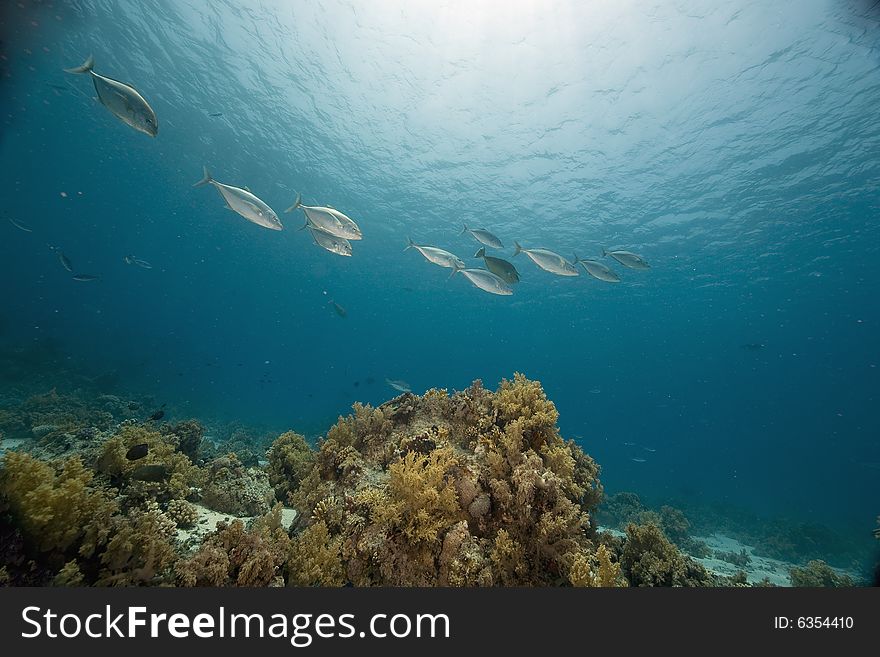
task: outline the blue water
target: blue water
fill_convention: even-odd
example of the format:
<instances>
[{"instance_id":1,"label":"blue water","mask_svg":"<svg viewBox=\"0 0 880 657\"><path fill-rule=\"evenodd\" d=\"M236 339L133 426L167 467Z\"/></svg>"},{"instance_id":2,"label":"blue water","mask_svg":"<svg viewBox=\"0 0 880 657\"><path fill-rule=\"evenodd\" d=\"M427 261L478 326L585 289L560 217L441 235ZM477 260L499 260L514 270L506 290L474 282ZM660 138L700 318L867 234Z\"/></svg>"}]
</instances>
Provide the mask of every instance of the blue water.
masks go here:
<instances>
[{"instance_id":1,"label":"blue water","mask_svg":"<svg viewBox=\"0 0 880 657\"><path fill-rule=\"evenodd\" d=\"M119 371L123 388L152 394L177 415L238 421L320 434L356 400L377 404L395 394L384 378L405 379L418 393L430 387L462 388L478 377L491 387L517 370L541 381L561 412L560 428L600 462L606 488L659 496L685 494L870 532L880 497L880 312L877 301L880 276L880 10L869 1L781 0L774 2L564 2L455 0L448 2L57 1L3 5L0 213L32 226L32 234L0 224L3 344L54 342L94 371ZM300 191L309 204L336 206L358 222L365 233L350 259L331 255L311 243L301 213L280 215L286 226L280 234L249 223L227 210L213 187L192 189L205 164L220 181L249 188L281 214ZM523 278L512 297L489 296L404 248L407 238L452 250L474 267L477 242L458 231L463 223L495 231ZM651 271L632 271L608 261L623 279L619 285L549 275L512 251L513 241L586 257L612 247L634 250L651 262ZM97 103L89 77L63 73L92 52L98 72L131 84L147 98L160 119L157 139L133 131ZM79 271L102 276L96 283L75 283L45 244L60 245ZM124 264L126 253L150 261L152 271ZM345 319L333 312L331 298L347 309Z\"/></svg>"}]
</instances>

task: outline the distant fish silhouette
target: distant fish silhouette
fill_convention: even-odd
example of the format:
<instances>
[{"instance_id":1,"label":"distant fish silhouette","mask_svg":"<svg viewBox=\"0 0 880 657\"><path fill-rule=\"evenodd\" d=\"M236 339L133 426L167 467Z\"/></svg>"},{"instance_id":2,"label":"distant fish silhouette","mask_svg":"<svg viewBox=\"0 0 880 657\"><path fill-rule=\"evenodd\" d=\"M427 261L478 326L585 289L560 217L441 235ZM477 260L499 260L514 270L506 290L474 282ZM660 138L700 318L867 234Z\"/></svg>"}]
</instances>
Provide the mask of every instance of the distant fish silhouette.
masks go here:
<instances>
[{"instance_id":1,"label":"distant fish silhouette","mask_svg":"<svg viewBox=\"0 0 880 657\"><path fill-rule=\"evenodd\" d=\"M767 346L763 343L748 343L741 345L741 348L751 351L757 351L762 349Z\"/></svg>"},{"instance_id":2,"label":"distant fish silhouette","mask_svg":"<svg viewBox=\"0 0 880 657\"><path fill-rule=\"evenodd\" d=\"M12 225L22 231L27 232L32 232L31 228L25 224L9 216L8 220Z\"/></svg>"},{"instance_id":3,"label":"distant fish silhouette","mask_svg":"<svg viewBox=\"0 0 880 657\"><path fill-rule=\"evenodd\" d=\"M641 458L636 457L631 459L633 462L640 463L645 463L647 459Z\"/></svg>"},{"instance_id":4,"label":"distant fish silhouette","mask_svg":"<svg viewBox=\"0 0 880 657\"><path fill-rule=\"evenodd\" d=\"M210 113L209 116L214 117L218 117L222 116L222 112L216 112L214 113Z\"/></svg>"},{"instance_id":5,"label":"distant fish silhouette","mask_svg":"<svg viewBox=\"0 0 880 657\"><path fill-rule=\"evenodd\" d=\"M333 307L335 311L340 317L344 318L347 316L347 312L345 308L336 302L332 300L328 301Z\"/></svg>"}]
</instances>

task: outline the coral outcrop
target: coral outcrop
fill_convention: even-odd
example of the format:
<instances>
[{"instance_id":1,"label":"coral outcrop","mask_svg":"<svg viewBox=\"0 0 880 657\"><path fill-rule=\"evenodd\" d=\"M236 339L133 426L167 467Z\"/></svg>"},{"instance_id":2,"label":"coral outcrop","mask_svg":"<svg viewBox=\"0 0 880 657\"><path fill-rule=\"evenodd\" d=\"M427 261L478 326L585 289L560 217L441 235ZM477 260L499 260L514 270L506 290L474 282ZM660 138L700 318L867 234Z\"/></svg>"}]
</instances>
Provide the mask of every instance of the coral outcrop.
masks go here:
<instances>
[{"instance_id":1,"label":"coral outcrop","mask_svg":"<svg viewBox=\"0 0 880 657\"><path fill-rule=\"evenodd\" d=\"M596 556L590 514L602 496L597 464L572 442L563 440L555 424L559 414L538 383L518 374L492 393L477 382L466 390L452 395L433 389L421 397L407 393L377 408L356 404L352 416L341 418L318 448L314 464L292 497L305 525L294 539L288 566L293 584L407 585L542 585L570 583L575 565L577 582L588 581L587 570L599 581L618 581L613 566Z\"/></svg>"}]
</instances>

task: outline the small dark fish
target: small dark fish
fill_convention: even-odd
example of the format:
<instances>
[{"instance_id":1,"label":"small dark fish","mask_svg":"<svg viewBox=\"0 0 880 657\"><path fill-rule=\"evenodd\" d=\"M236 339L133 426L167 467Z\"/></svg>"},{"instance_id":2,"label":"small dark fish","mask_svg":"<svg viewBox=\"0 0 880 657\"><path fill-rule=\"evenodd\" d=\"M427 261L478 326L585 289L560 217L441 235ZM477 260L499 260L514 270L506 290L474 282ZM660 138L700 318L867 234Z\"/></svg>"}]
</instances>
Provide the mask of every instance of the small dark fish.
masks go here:
<instances>
[{"instance_id":1,"label":"small dark fish","mask_svg":"<svg viewBox=\"0 0 880 657\"><path fill-rule=\"evenodd\" d=\"M215 113L210 113L209 116L213 117L217 117L222 116L222 112L217 112Z\"/></svg>"},{"instance_id":2,"label":"small dark fish","mask_svg":"<svg viewBox=\"0 0 880 657\"><path fill-rule=\"evenodd\" d=\"M340 317L344 318L348 315L346 309L339 304L332 300L329 303L333 305L335 311Z\"/></svg>"},{"instance_id":3,"label":"small dark fish","mask_svg":"<svg viewBox=\"0 0 880 657\"><path fill-rule=\"evenodd\" d=\"M164 409L159 409L150 415L145 421L149 422L150 421L156 421L160 420L164 417L165 413Z\"/></svg>"},{"instance_id":4,"label":"small dark fish","mask_svg":"<svg viewBox=\"0 0 880 657\"><path fill-rule=\"evenodd\" d=\"M741 345L741 348L746 349L750 351L755 351L763 349L766 345L762 343L749 343Z\"/></svg>"},{"instance_id":5,"label":"small dark fish","mask_svg":"<svg viewBox=\"0 0 880 657\"><path fill-rule=\"evenodd\" d=\"M87 274L77 274L72 277L73 281L85 282L89 282L98 280L99 276Z\"/></svg>"},{"instance_id":6,"label":"small dark fish","mask_svg":"<svg viewBox=\"0 0 880 657\"><path fill-rule=\"evenodd\" d=\"M13 218L9 217L8 220L12 225L22 231L27 232L32 232L31 228L25 224Z\"/></svg>"},{"instance_id":7,"label":"small dark fish","mask_svg":"<svg viewBox=\"0 0 880 657\"><path fill-rule=\"evenodd\" d=\"M167 479L170 475L170 470L167 465L159 464L151 464L149 465L143 465L139 466L132 471L131 478L135 480L147 482L159 482Z\"/></svg>"},{"instance_id":8,"label":"small dark fish","mask_svg":"<svg viewBox=\"0 0 880 657\"><path fill-rule=\"evenodd\" d=\"M142 443L134 446L129 449L126 454L126 458L131 461L138 460L145 457L148 453L148 443Z\"/></svg>"}]
</instances>

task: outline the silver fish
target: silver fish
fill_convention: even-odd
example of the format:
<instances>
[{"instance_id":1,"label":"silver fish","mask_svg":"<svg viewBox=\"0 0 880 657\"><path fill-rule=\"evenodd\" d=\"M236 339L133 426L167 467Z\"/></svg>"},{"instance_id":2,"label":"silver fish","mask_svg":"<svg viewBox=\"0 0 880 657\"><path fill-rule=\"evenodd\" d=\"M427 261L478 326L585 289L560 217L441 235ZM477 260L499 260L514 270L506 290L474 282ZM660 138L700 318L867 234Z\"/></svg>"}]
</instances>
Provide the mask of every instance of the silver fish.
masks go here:
<instances>
[{"instance_id":1,"label":"silver fish","mask_svg":"<svg viewBox=\"0 0 880 657\"><path fill-rule=\"evenodd\" d=\"M72 264L70 260L63 252L60 247L49 245L49 248L55 252L60 262L65 269L69 272L73 272Z\"/></svg>"},{"instance_id":2,"label":"silver fish","mask_svg":"<svg viewBox=\"0 0 880 657\"><path fill-rule=\"evenodd\" d=\"M152 265L148 262L139 258L130 255L126 255L123 259L126 264L133 265L146 269L152 269Z\"/></svg>"},{"instance_id":3,"label":"silver fish","mask_svg":"<svg viewBox=\"0 0 880 657\"><path fill-rule=\"evenodd\" d=\"M452 275L459 273L466 277L475 287L492 294L501 295L512 295L514 290L501 278L490 271L481 269L468 269L455 267Z\"/></svg>"},{"instance_id":4,"label":"silver fish","mask_svg":"<svg viewBox=\"0 0 880 657\"><path fill-rule=\"evenodd\" d=\"M77 274L72 277L73 281L85 282L89 282L97 280L100 278L99 276L87 274Z\"/></svg>"},{"instance_id":5,"label":"silver fish","mask_svg":"<svg viewBox=\"0 0 880 657\"><path fill-rule=\"evenodd\" d=\"M476 258L483 258L488 270L503 280L508 284L514 284L519 282L520 278L518 272L512 263L506 260L486 255L485 248L481 247L474 256Z\"/></svg>"},{"instance_id":6,"label":"silver fish","mask_svg":"<svg viewBox=\"0 0 880 657\"><path fill-rule=\"evenodd\" d=\"M640 463L645 463L646 461L646 459L637 457L635 457L631 459L633 462Z\"/></svg>"},{"instance_id":7,"label":"silver fish","mask_svg":"<svg viewBox=\"0 0 880 657\"><path fill-rule=\"evenodd\" d=\"M641 257L631 252L619 250L613 251L608 251L603 248L602 253L603 256L609 256L613 258L623 265L631 269L644 270L650 269L650 265Z\"/></svg>"},{"instance_id":8,"label":"silver fish","mask_svg":"<svg viewBox=\"0 0 880 657\"><path fill-rule=\"evenodd\" d=\"M406 382L402 380L391 380L387 378L385 380L388 385L396 390L400 392L407 393L411 393L412 391L410 385Z\"/></svg>"},{"instance_id":9,"label":"silver fish","mask_svg":"<svg viewBox=\"0 0 880 657\"><path fill-rule=\"evenodd\" d=\"M301 195L297 195L295 203L284 211L288 213L298 209L302 209L309 223L316 228L336 236L349 240L362 240L362 231L355 222L343 213L333 208L320 206L306 206L301 203Z\"/></svg>"},{"instance_id":10,"label":"silver fish","mask_svg":"<svg viewBox=\"0 0 880 657\"><path fill-rule=\"evenodd\" d=\"M538 266L546 271L562 276L579 276L579 270L557 253L544 249L525 249L520 246L518 242L515 242L515 246L514 257L520 253L524 253Z\"/></svg>"},{"instance_id":11,"label":"silver fish","mask_svg":"<svg viewBox=\"0 0 880 657\"><path fill-rule=\"evenodd\" d=\"M574 262L579 263L583 266L587 273L597 279L611 283L616 283L620 282L619 276L604 264L594 260L586 259L581 259L574 255Z\"/></svg>"},{"instance_id":12,"label":"silver fish","mask_svg":"<svg viewBox=\"0 0 880 657\"><path fill-rule=\"evenodd\" d=\"M12 225L22 231L27 232L32 232L31 228L25 224L9 216L8 220Z\"/></svg>"},{"instance_id":13,"label":"silver fish","mask_svg":"<svg viewBox=\"0 0 880 657\"><path fill-rule=\"evenodd\" d=\"M350 242L346 239L321 230L307 223L306 226L317 244L329 252L342 256L350 257L352 254L352 248Z\"/></svg>"},{"instance_id":14,"label":"silver fish","mask_svg":"<svg viewBox=\"0 0 880 657\"><path fill-rule=\"evenodd\" d=\"M208 184L213 184L227 203L226 207L251 222L263 227L273 230L282 230L283 227L275 212L264 202L247 189L224 184L214 180L207 168L203 166L204 174L202 179L192 186L198 187Z\"/></svg>"},{"instance_id":15,"label":"silver fish","mask_svg":"<svg viewBox=\"0 0 880 657\"><path fill-rule=\"evenodd\" d=\"M93 69L95 63L94 58L91 54L82 65L74 68L64 69L69 73L91 75L100 102L112 112L115 116L128 125L137 130L153 137L158 134L158 120L154 111L140 93L131 86L95 73Z\"/></svg>"},{"instance_id":16,"label":"silver fish","mask_svg":"<svg viewBox=\"0 0 880 657\"><path fill-rule=\"evenodd\" d=\"M484 229L470 229L465 225L460 234L469 233L480 243L493 248L503 248L503 244L501 242L494 234Z\"/></svg>"},{"instance_id":17,"label":"silver fish","mask_svg":"<svg viewBox=\"0 0 880 657\"><path fill-rule=\"evenodd\" d=\"M403 251L414 248L430 262L443 267L465 269L465 264L460 258L449 252L439 248L428 246L415 244L412 240L408 238L408 245Z\"/></svg>"}]
</instances>

